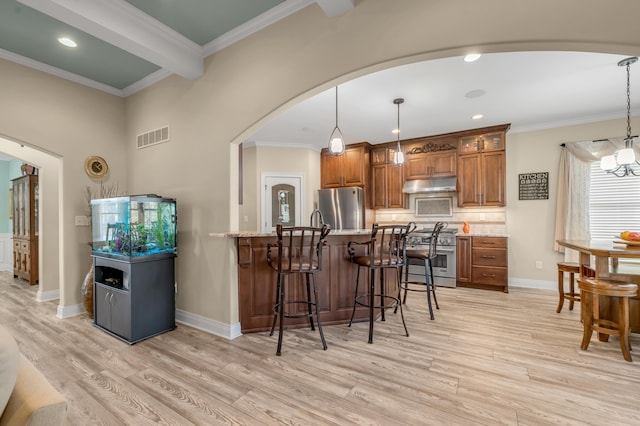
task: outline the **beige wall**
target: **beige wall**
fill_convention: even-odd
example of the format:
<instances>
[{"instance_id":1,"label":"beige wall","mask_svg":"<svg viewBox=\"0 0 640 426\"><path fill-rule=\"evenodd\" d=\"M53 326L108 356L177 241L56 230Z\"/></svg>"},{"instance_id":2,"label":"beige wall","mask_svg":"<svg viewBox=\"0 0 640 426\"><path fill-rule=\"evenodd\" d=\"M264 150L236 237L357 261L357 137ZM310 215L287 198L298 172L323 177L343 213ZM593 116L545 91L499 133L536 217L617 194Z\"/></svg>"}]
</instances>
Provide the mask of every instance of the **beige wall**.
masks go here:
<instances>
[{"instance_id":1,"label":"beige wall","mask_svg":"<svg viewBox=\"0 0 640 426\"><path fill-rule=\"evenodd\" d=\"M73 217L85 208L82 190L88 181L82 170L82 161L89 155L102 155L112 164L112 179L125 183L130 193L156 193L178 199L179 254L177 259L178 309L227 325L237 323L234 249L227 243L208 235L213 232L238 231L237 176L236 145L281 111L336 84L373 71L405 63L457 55L479 48L485 52L525 50L578 50L640 55L639 3L626 0L541 0L534 2L503 0L473 1L359 0L353 10L336 18L327 18L315 4L205 59L205 75L194 82L172 76L139 93L122 100L0 60L3 94L0 103L0 133L55 153L62 161L59 204L63 259L61 285L68 290L60 303L64 306L78 302L81 279L86 268L88 252L85 244L88 233L73 226ZM167 125L171 128L171 142L140 150L134 148L136 134ZM511 189L514 172L531 167L527 163L508 168ZM556 164L551 158L545 168L555 170ZM508 151L519 158L517 147Z\"/></svg>"},{"instance_id":2,"label":"beige wall","mask_svg":"<svg viewBox=\"0 0 640 426\"><path fill-rule=\"evenodd\" d=\"M553 251L556 201L556 191L561 143L623 136L626 131L626 118L531 132L510 134L507 138L507 231L510 236L509 251L509 268L510 282L515 285L530 286L544 286L556 280L556 263L562 260L563 256ZM518 194L518 173L549 172L549 200L520 201ZM535 263L538 259L543 262L543 270L535 269ZM640 125L639 117L632 117L632 127Z\"/></svg>"},{"instance_id":3,"label":"beige wall","mask_svg":"<svg viewBox=\"0 0 640 426\"><path fill-rule=\"evenodd\" d=\"M42 197L40 278L42 283L39 294L54 292L60 287L59 315L64 316L78 312L72 307L81 304L80 288L91 261L89 248L90 228L74 226L74 216L88 214L85 187L99 188L99 183L88 178L84 171L84 159L92 154L104 157L110 166L110 174L105 183L119 182L125 188L127 163L123 145L125 124L124 101L120 98L36 71L4 60L0 60L0 73L2 88L0 100L0 135L4 136L0 148L4 152L41 167ZM21 148L21 144L34 149ZM65 312L67 306L72 310Z\"/></svg>"}]
</instances>

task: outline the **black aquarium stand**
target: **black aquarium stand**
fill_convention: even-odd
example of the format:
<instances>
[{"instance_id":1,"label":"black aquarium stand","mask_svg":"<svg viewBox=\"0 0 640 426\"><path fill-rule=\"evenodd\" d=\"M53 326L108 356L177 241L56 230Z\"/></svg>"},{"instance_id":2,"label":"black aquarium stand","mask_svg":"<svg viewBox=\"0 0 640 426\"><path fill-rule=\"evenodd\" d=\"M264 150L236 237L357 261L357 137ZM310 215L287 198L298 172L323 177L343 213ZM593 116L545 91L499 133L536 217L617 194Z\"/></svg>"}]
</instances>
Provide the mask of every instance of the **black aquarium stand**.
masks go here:
<instances>
[{"instance_id":1,"label":"black aquarium stand","mask_svg":"<svg viewBox=\"0 0 640 426\"><path fill-rule=\"evenodd\" d=\"M128 343L133 344L153 336L175 329L175 276L174 269L175 255L137 261L125 261L93 254L94 280L94 326Z\"/></svg>"}]
</instances>

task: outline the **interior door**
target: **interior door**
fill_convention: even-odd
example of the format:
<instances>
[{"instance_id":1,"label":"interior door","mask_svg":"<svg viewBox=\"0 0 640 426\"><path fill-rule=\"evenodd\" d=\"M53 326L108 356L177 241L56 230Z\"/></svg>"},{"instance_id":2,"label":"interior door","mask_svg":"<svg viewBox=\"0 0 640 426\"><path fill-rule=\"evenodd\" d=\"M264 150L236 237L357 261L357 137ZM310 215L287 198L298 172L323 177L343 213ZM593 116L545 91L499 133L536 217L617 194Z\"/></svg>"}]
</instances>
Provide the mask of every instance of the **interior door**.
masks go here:
<instances>
[{"instance_id":1,"label":"interior door","mask_svg":"<svg viewBox=\"0 0 640 426\"><path fill-rule=\"evenodd\" d=\"M274 231L277 224L281 224L284 226L299 226L303 225L302 218L302 185L303 177L300 175L288 175L264 174L262 181L262 232L270 232Z\"/></svg>"}]
</instances>

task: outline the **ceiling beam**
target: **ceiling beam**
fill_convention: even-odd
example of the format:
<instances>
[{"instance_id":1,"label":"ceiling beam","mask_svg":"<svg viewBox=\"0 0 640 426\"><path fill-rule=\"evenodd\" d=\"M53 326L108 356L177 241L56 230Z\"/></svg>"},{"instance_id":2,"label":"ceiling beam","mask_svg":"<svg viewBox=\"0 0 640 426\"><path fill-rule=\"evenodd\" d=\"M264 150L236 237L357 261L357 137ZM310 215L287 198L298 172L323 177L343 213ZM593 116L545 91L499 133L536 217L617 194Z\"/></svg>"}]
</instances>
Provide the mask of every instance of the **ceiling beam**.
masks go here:
<instances>
[{"instance_id":1,"label":"ceiling beam","mask_svg":"<svg viewBox=\"0 0 640 426\"><path fill-rule=\"evenodd\" d=\"M316 2L321 8L328 17L333 17L338 16L342 14L355 7L354 0L315 0Z\"/></svg>"},{"instance_id":2,"label":"ceiling beam","mask_svg":"<svg viewBox=\"0 0 640 426\"><path fill-rule=\"evenodd\" d=\"M19 0L19 2L81 30L132 54L188 79L195 79L203 76L204 68L202 50L200 46L126 2L122 0Z\"/></svg>"}]
</instances>

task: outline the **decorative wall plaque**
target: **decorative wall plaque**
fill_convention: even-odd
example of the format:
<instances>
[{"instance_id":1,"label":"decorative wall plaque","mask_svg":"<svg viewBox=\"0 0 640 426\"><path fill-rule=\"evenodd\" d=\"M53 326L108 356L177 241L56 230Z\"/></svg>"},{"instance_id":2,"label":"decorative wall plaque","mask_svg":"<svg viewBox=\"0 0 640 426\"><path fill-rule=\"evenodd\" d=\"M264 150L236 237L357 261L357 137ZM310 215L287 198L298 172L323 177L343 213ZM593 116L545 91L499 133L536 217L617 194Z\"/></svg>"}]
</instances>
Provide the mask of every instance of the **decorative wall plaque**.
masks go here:
<instances>
[{"instance_id":1,"label":"decorative wall plaque","mask_svg":"<svg viewBox=\"0 0 640 426\"><path fill-rule=\"evenodd\" d=\"M519 174L519 200L545 200L549 198L548 182L549 174L548 172L536 172L532 173Z\"/></svg>"}]
</instances>

